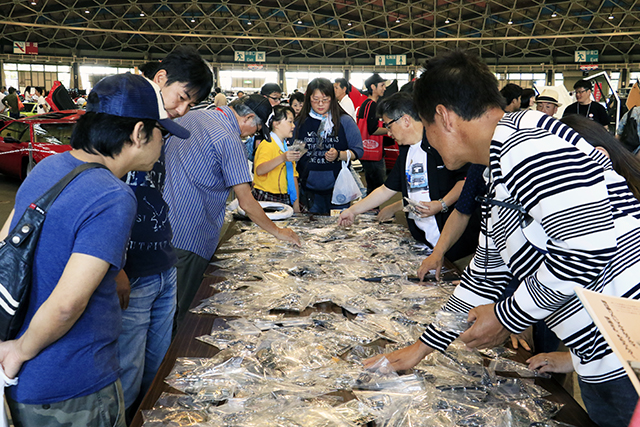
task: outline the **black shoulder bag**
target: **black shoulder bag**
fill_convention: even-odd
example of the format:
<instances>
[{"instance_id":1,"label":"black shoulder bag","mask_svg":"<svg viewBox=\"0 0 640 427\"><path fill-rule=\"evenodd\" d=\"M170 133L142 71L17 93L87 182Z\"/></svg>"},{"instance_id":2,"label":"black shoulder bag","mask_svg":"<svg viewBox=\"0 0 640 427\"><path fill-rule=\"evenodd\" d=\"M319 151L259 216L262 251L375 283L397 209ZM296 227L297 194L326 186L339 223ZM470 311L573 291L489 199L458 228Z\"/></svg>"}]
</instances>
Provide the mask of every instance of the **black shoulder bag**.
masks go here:
<instances>
[{"instance_id":1,"label":"black shoulder bag","mask_svg":"<svg viewBox=\"0 0 640 427\"><path fill-rule=\"evenodd\" d=\"M4 341L14 339L23 324L27 309L32 280L32 269L34 256L42 228L47 212L60 193L74 178L87 169L98 168L107 168L103 165L98 163L85 163L73 169L36 201L30 204L16 225L9 233L5 240L0 241L0 340Z\"/></svg>"}]
</instances>

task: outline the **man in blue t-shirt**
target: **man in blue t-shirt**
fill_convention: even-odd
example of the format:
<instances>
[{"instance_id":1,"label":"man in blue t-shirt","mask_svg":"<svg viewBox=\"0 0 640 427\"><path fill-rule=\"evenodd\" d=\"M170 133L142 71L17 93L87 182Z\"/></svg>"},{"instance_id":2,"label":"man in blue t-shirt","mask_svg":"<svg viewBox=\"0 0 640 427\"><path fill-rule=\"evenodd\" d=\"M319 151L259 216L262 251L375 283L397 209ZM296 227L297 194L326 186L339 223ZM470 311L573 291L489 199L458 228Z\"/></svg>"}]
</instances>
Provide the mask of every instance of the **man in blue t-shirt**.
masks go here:
<instances>
[{"instance_id":1,"label":"man in blue t-shirt","mask_svg":"<svg viewBox=\"0 0 640 427\"><path fill-rule=\"evenodd\" d=\"M159 157L163 144L163 134L173 132L186 138L189 132L170 121L161 105L160 88L142 77L127 73L105 78L96 85L90 95L86 114L78 121L71 139L72 151L47 158L37 165L19 189L13 211L0 232L0 238L4 239L19 220L27 208L54 184L76 167L86 162L100 163L103 167L85 171L67 186L52 205L43 224L34 260L32 281L25 320L16 338L0 343L0 363L9 378L20 376L19 384L8 389L8 401L15 426L64 425L79 426L125 425L122 389L120 385L117 341L120 330L121 318L114 277L124 264L125 247L135 214L136 202L133 193L119 178L131 170L150 170Z\"/></svg>"},{"instance_id":2,"label":"man in blue t-shirt","mask_svg":"<svg viewBox=\"0 0 640 427\"><path fill-rule=\"evenodd\" d=\"M132 417L137 408L136 399L143 397L150 386L170 345L176 302L176 255L171 245L172 231L168 218L168 207L162 197L162 191L166 180L164 150L151 171L131 171L123 179L135 193L138 205L136 217L127 251L127 262L117 279L123 319L122 332L119 339L121 376L128 418ZM145 64L141 69L145 76L160 86L165 110L170 119L181 117L189 111L190 107L199 103L209 95L213 82L211 69L195 49L188 47L178 47L162 60Z\"/></svg>"}]
</instances>

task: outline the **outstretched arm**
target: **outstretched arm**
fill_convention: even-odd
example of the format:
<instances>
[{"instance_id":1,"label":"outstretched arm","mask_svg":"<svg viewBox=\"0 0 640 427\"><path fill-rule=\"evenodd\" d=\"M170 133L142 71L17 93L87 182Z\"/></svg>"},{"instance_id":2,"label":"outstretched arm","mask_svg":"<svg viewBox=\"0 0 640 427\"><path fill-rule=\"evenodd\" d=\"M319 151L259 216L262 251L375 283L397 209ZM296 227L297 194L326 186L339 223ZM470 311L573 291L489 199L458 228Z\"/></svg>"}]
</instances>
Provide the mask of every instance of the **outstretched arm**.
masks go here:
<instances>
[{"instance_id":1,"label":"outstretched arm","mask_svg":"<svg viewBox=\"0 0 640 427\"><path fill-rule=\"evenodd\" d=\"M271 234L278 239L291 242L299 246L300 244L300 240L297 234L288 228L280 228L273 223L266 215L260 204L256 201L251 192L251 186L247 183L234 185L233 187L239 202L240 207L242 208L250 219L263 229Z\"/></svg>"},{"instance_id":2,"label":"outstretched arm","mask_svg":"<svg viewBox=\"0 0 640 427\"><path fill-rule=\"evenodd\" d=\"M349 226L354 222L355 216L374 208L387 201L397 192L391 190L384 185L382 185L376 189L364 199L345 210L341 214L338 221L338 225Z\"/></svg>"}]
</instances>

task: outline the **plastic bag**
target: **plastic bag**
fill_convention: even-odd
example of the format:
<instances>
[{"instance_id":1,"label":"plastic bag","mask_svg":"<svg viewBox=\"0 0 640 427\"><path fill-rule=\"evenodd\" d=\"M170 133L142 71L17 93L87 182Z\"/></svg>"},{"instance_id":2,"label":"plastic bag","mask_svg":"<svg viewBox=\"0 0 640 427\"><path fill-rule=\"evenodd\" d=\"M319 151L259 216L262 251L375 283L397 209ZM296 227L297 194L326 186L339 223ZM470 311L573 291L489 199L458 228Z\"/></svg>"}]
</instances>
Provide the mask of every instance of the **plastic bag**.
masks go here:
<instances>
[{"instance_id":1,"label":"plastic bag","mask_svg":"<svg viewBox=\"0 0 640 427\"><path fill-rule=\"evenodd\" d=\"M341 205L346 204L362 196L362 194L348 166L350 159L350 151L347 150L347 161L342 161L342 168L336 180L334 187L331 203L335 205Z\"/></svg>"}]
</instances>

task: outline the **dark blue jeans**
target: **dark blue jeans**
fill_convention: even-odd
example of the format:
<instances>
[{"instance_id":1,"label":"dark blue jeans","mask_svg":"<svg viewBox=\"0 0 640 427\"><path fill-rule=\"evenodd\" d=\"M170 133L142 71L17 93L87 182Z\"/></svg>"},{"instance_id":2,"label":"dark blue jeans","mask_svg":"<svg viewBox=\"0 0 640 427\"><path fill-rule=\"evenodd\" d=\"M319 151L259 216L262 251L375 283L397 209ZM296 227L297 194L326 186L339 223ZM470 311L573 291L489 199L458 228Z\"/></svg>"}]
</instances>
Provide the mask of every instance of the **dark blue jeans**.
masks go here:
<instances>
[{"instance_id":1,"label":"dark blue jeans","mask_svg":"<svg viewBox=\"0 0 640 427\"><path fill-rule=\"evenodd\" d=\"M342 210L346 209L350 206L349 203L342 205L335 205L331 203L332 195L331 193L327 194L319 194L315 193L308 189L305 190L305 195L308 201L309 212L315 214L329 214L332 209L337 209Z\"/></svg>"},{"instance_id":2,"label":"dark blue jeans","mask_svg":"<svg viewBox=\"0 0 640 427\"><path fill-rule=\"evenodd\" d=\"M627 376L623 378L597 384L586 383L579 379L579 383L583 400L590 418L601 427L624 427L629 425L632 416L636 405L638 401L638 395L633 385Z\"/></svg>"}]
</instances>

